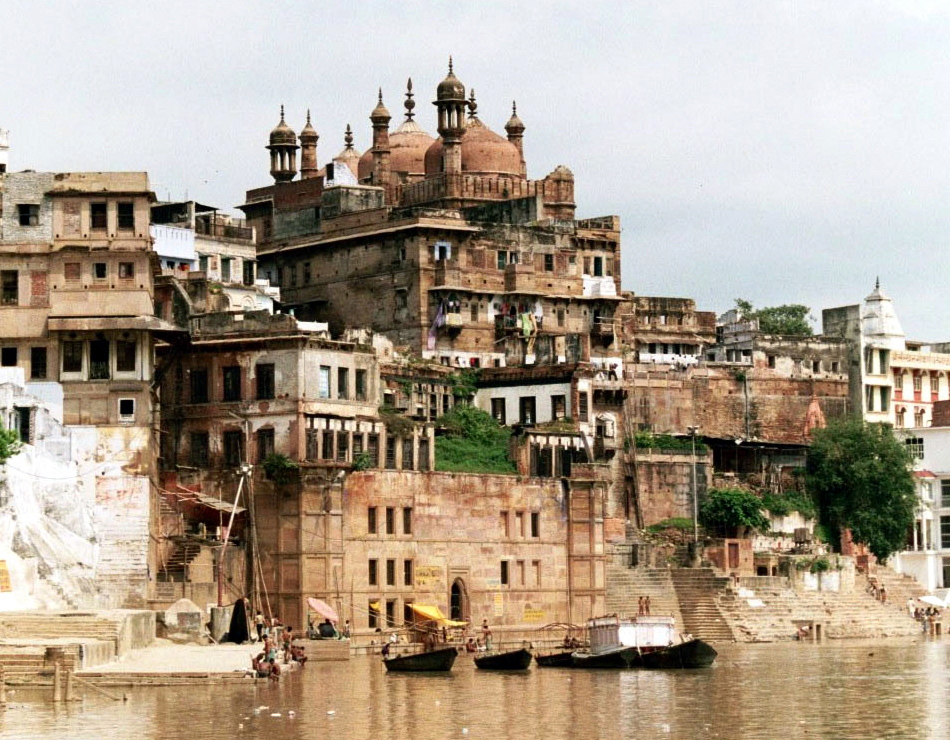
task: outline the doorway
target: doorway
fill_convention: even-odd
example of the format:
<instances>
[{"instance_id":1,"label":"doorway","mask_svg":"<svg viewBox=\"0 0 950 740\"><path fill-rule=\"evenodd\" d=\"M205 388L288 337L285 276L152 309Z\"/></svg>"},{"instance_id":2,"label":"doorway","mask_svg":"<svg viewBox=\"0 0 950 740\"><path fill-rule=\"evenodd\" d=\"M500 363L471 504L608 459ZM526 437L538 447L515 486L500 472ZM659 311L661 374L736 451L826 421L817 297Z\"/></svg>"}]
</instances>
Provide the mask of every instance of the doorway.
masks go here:
<instances>
[{"instance_id":1,"label":"doorway","mask_svg":"<svg viewBox=\"0 0 950 740\"><path fill-rule=\"evenodd\" d=\"M469 611L469 602L466 588L464 582L461 578L456 578L452 584L450 594L450 619L457 621L468 621Z\"/></svg>"},{"instance_id":2,"label":"doorway","mask_svg":"<svg viewBox=\"0 0 950 740\"><path fill-rule=\"evenodd\" d=\"M728 569L737 569L739 566L739 544L736 542L728 542Z\"/></svg>"}]
</instances>

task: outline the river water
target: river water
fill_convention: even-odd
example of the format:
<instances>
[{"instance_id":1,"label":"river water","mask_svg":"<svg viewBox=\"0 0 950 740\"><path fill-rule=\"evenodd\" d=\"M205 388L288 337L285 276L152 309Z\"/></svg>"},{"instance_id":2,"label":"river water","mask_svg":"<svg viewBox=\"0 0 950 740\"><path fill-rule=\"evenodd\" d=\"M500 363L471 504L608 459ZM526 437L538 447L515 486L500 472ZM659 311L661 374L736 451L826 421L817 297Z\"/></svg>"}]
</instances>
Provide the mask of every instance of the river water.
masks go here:
<instances>
[{"instance_id":1,"label":"river water","mask_svg":"<svg viewBox=\"0 0 950 740\"><path fill-rule=\"evenodd\" d=\"M586 740L604 738L928 738L944 740L950 736L950 640L837 641L821 644L722 645L717 663L710 669L690 671L590 671L533 667L525 674L502 674L477 671L467 655L461 655L450 675L387 674L377 658L362 655L347 662L312 664L275 684L127 689L129 700L123 704L91 693L68 708L34 700L20 692L8 697L8 707L0 712L1 738L119 740L125 738L189 738L194 740L232 738L361 740L365 738L411 740L522 740L526 738ZM267 706L257 715L253 708Z\"/></svg>"}]
</instances>

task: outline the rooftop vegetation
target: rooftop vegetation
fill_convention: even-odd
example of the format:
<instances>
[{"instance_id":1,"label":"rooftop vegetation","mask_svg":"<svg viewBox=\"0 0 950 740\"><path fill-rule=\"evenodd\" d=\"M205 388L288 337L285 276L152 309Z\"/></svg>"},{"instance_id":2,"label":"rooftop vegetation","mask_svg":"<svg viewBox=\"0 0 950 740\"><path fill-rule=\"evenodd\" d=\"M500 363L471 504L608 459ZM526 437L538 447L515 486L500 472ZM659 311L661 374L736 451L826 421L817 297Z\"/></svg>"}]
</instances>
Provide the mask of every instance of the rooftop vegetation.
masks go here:
<instances>
[{"instance_id":1,"label":"rooftop vegetation","mask_svg":"<svg viewBox=\"0 0 950 740\"><path fill-rule=\"evenodd\" d=\"M518 469L508 456L508 444L511 434L509 429L498 424L491 415L473 406L463 404L455 407L440 419L441 431L435 441L435 467L437 471L450 472L516 474Z\"/></svg>"}]
</instances>

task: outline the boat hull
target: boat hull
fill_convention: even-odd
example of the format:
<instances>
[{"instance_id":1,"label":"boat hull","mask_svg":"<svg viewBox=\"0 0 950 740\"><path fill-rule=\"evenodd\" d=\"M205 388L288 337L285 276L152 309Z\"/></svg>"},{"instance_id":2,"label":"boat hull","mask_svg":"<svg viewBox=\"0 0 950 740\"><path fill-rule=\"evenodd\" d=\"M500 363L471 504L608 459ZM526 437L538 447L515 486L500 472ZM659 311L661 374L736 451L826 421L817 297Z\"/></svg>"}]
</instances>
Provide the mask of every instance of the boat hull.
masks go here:
<instances>
[{"instance_id":1,"label":"boat hull","mask_svg":"<svg viewBox=\"0 0 950 740\"><path fill-rule=\"evenodd\" d=\"M707 643L701 640L695 639L650 652L646 652L639 656L634 665L648 669L674 669L701 668L710 667L717 656L717 652Z\"/></svg>"},{"instance_id":2,"label":"boat hull","mask_svg":"<svg viewBox=\"0 0 950 740\"><path fill-rule=\"evenodd\" d=\"M389 658L383 660L388 672L440 672L450 671L457 656L457 650L453 647Z\"/></svg>"},{"instance_id":3,"label":"boat hull","mask_svg":"<svg viewBox=\"0 0 950 740\"><path fill-rule=\"evenodd\" d=\"M532 659L532 655L527 649L519 649L519 650L483 655L474 658L475 665L480 669L493 670L524 670L529 667Z\"/></svg>"},{"instance_id":4,"label":"boat hull","mask_svg":"<svg viewBox=\"0 0 950 740\"><path fill-rule=\"evenodd\" d=\"M618 648L598 653L576 652L572 655L572 666L578 668L611 669L621 669L629 667L636 656L636 648L623 647Z\"/></svg>"},{"instance_id":5,"label":"boat hull","mask_svg":"<svg viewBox=\"0 0 950 740\"><path fill-rule=\"evenodd\" d=\"M543 655L535 655L535 661L539 667L573 667L573 655L574 651L565 651L563 652L554 653Z\"/></svg>"}]
</instances>

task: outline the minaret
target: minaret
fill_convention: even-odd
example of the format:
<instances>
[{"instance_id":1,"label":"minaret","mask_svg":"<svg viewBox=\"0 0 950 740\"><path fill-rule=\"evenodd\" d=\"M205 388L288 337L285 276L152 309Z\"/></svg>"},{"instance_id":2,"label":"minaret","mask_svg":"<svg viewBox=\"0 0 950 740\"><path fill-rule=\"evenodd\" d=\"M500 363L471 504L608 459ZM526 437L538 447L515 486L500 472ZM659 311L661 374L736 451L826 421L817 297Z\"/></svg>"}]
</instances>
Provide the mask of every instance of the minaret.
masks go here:
<instances>
[{"instance_id":1,"label":"minaret","mask_svg":"<svg viewBox=\"0 0 950 740\"><path fill-rule=\"evenodd\" d=\"M526 178L526 164L523 149L523 135L525 128L524 124L517 115L516 106L516 102L512 101L512 114L505 126L508 140L518 149L521 159L521 175Z\"/></svg>"},{"instance_id":2,"label":"minaret","mask_svg":"<svg viewBox=\"0 0 950 740\"><path fill-rule=\"evenodd\" d=\"M391 117L383 102L382 95L380 88L377 105L370 115L373 131L372 155L373 159L373 185L380 186L387 188L387 200L389 195L388 190L390 183L390 160L389 133L388 128Z\"/></svg>"},{"instance_id":3,"label":"minaret","mask_svg":"<svg viewBox=\"0 0 950 740\"><path fill-rule=\"evenodd\" d=\"M452 60L450 56L448 75L437 87L437 98L433 103L438 109L438 132L443 140L443 172L447 175L456 175L461 173L461 139L465 129L465 110L467 106L464 86L454 74Z\"/></svg>"},{"instance_id":4,"label":"minaret","mask_svg":"<svg viewBox=\"0 0 950 740\"><path fill-rule=\"evenodd\" d=\"M266 148L270 150L271 164L270 172L276 183L291 181L296 174L296 162L297 138L295 133L286 123L284 119L284 106L281 104L281 116L279 124L270 132L270 143Z\"/></svg>"},{"instance_id":5,"label":"minaret","mask_svg":"<svg viewBox=\"0 0 950 740\"><path fill-rule=\"evenodd\" d=\"M312 127L310 113L308 108L306 123L299 135L300 146L301 150L301 163L300 170L302 179L308 179L316 176L318 170L317 163L317 142L319 137L315 129Z\"/></svg>"}]
</instances>

